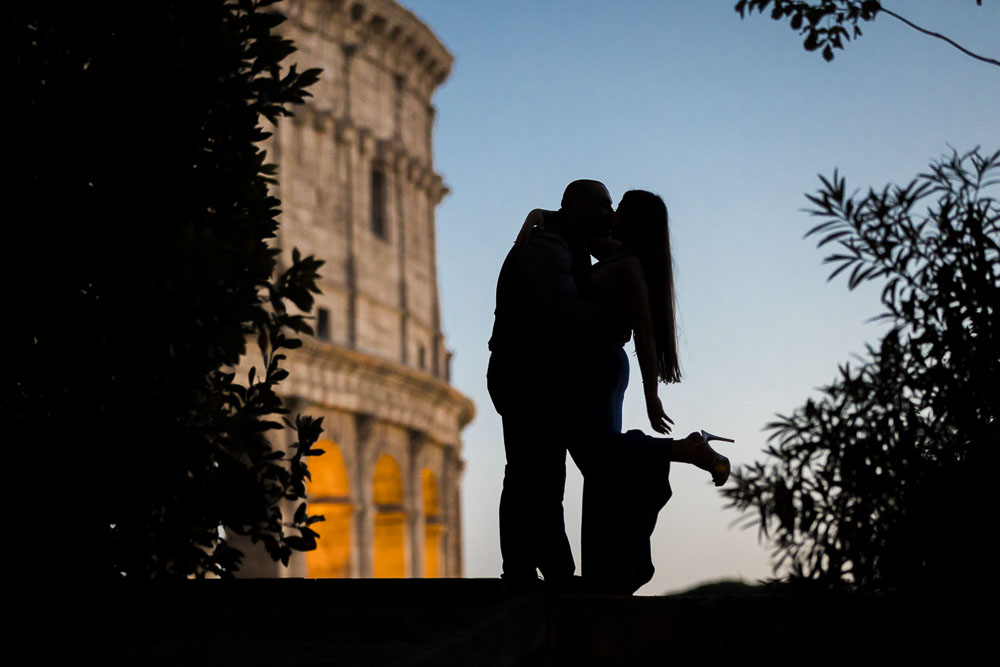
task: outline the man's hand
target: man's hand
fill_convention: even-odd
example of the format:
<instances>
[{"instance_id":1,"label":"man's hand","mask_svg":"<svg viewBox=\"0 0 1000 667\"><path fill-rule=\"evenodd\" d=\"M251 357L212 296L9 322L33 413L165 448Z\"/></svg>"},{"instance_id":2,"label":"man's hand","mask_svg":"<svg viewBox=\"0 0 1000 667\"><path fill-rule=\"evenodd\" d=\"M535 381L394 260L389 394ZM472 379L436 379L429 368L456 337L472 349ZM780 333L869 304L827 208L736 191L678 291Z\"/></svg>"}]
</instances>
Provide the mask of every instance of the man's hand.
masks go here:
<instances>
[{"instance_id":1,"label":"man's hand","mask_svg":"<svg viewBox=\"0 0 1000 667\"><path fill-rule=\"evenodd\" d=\"M658 396L646 397L646 403L647 413L652 429L657 432L665 435L670 433L674 422L665 412Z\"/></svg>"}]
</instances>

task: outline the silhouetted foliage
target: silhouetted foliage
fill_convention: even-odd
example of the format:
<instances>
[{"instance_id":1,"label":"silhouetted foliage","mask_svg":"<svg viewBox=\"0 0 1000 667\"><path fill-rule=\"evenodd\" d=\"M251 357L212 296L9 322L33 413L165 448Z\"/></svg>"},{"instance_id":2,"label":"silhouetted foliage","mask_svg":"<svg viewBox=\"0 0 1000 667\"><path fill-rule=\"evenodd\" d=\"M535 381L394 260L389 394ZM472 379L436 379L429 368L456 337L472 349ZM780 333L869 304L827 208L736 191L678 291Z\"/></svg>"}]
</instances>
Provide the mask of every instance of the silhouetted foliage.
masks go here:
<instances>
[{"instance_id":1,"label":"silhouetted foliage","mask_svg":"<svg viewBox=\"0 0 1000 667\"><path fill-rule=\"evenodd\" d=\"M691 597L758 596L771 594L780 589L779 585L772 583L750 583L740 580L723 579L699 584L679 593L672 594L681 597Z\"/></svg>"},{"instance_id":2,"label":"silhouetted foliage","mask_svg":"<svg viewBox=\"0 0 1000 667\"><path fill-rule=\"evenodd\" d=\"M892 328L859 364L841 366L839 379L791 415L770 424L769 459L734 473L736 484L725 492L732 506L751 512L750 519L775 546L775 567L788 566L792 579L868 591L896 590L968 584L991 568L994 499L990 491L1000 428L1000 205L995 193L1000 185L1000 152L987 156L976 150L943 158L908 184L848 195L844 178L835 173L810 200L812 214L824 220L806 234L819 237L819 245L838 247L825 261L835 266L831 276L846 275L850 289L870 280L884 281L881 299Z\"/></svg>"},{"instance_id":3,"label":"silhouetted foliage","mask_svg":"<svg viewBox=\"0 0 1000 667\"><path fill-rule=\"evenodd\" d=\"M320 431L320 421L302 416L288 422L299 438L284 454L266 439L287 412L274 388L286 375L281 350L299 347L296 333L311 333L304 315L288 312L287 302L308 314L321 261L294 253L291 265L278 267L279 251L267 246L277 230L278 201L267 192L276 170L257 145L269 135L259 123L289 114L288 106L302 102L319 71L279 66L295 49L271 30L284 19L264 10L273 0L150 1L130 3L19 3L5 8L8 123L6 246L11 257L3 334L7 509L20 511L20 532L7 549L8 571L118 578L145 578L228 575L237 568L241 555L220 536L220 528L263 541L273 558L287 561L292 549L310 549L315 539L303 502L290 520L281 518L280 505L304 499L305 461ZM253 336L264 359L243 385L230 373Z\"/></svg>"},{"instance_id":4,"label":"silhouetted foliage","mask_svg":"<svg viewBox=\"0 0 1000 667\"><path fill-rule=\"evenodd\" d=\"M755 10L762 14L770 8L770 15L773 20L788 19L790 27L804 37L803 47L808 51L820 51L826 61L834 60L834 49L843 49L845 43L863 34L859 22L873 22L879 13L883 13L924 34L943 40L972 58L1000 67L1000 61L974 53L944 35L921 27L895 12L882 6L877 0L815 0L811 2L802 0L739 0L734 8L743 19L748 14L752 15ZM982 5L982 0L976 0L977 5Z\"/></svg>"}]
</instances>

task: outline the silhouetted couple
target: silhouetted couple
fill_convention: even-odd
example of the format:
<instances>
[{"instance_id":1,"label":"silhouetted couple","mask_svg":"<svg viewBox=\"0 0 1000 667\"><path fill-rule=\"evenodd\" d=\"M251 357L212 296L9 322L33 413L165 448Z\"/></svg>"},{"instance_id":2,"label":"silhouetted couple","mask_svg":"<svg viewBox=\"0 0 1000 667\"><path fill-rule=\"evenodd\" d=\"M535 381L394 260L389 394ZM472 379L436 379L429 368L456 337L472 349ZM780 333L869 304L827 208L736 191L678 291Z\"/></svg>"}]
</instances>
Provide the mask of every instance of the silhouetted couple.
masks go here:
<instances>
[{"instance_id":1,"label":"silhouetted couple","mask_svg":"<svg viewBox=\"0 0 1000 667\"><path fill-rule=\"evenodd\" d=\"M630 370L623 346L634 336L650 425L658 433L669 434L672 424L657 396L658 383L680 380L675 331L673 282L666 206L658 195L643 191L627 191L615 212L608 189L599 181L579 180L567 185L559 211L531 211L500 271L488 377L489 392L502 421L507 462L500 505L500 532L504 579L516 582L536 582L539 569L547 582L568 586L576 568L564 527L563 502L567 450L583 474L582 576L585 590L630 595L653 576L649 541L658 513L672 494L668 480L670 461L689 462L711 473L716 485L723 485L730 472L729 460L713 451L702 434L693 433L683 440L652 437L634 429L622 434L622 404Z\"/></svg>"}]
</instances>

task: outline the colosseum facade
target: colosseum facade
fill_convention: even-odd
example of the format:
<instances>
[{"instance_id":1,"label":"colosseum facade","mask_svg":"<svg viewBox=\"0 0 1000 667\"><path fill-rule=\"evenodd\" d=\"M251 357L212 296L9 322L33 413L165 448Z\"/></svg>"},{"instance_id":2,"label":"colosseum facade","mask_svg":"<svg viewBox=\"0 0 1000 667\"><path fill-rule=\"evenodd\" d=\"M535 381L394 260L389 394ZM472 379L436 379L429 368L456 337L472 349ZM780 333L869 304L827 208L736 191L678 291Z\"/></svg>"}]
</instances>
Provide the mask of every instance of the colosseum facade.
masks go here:
<instances>
[{"instance_id":1,"label":"colosseum facade","mask_svg":"<svg viewBox=\"0 0 1000 667\"><path fill-rule=\"evenodd\" d=\"M282 212L278 242L287 263L293 247L324 260L313 324L317 334L289 354L283 392L293 411L324 417L323 455L310 460L309 511L327 518L313 527L320 533L318 550L295 555L287 567L274 563L258 551L248 553L242 576L345 577L453 577L462 575L460 482L463 468L460 433L474 416L473 403L449 385L450 354L442 332L436 267L435 208L448 191L432 163L433 92L449 75L453 56L418 18L391 0L287 0L279 6L289 19L279 28L299 49L289 60L301 68L320 67L323 73L293 117L281 120L267 146L271 161L278 163Z\"/></svg>"}]
</instances>

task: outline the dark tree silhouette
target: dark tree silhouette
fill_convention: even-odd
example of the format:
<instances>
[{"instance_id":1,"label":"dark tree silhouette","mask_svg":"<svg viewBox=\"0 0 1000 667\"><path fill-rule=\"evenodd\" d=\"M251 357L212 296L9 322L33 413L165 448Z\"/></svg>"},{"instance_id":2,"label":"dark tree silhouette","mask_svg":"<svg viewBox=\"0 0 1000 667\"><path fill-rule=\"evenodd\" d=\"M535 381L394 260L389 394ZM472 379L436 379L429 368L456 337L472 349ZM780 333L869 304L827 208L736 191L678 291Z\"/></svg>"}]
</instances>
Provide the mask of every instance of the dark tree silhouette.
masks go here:
<instances>
[{"instance_id":1,"label":"dark tree silhouette","mask_svg":"<svg viewBox=\"0 0 1000 667\"><path fill-rule=\"evenodd\" d=\"M918 32L944 41L968 56L985 63L1000 66L1000 61L973 52L946 36L919 26L898 13L885 7L876 0L815 0L811 2L802 0L739 0L734 7L743 19L748 14L752 15L755 10L762 14L770 8L770 17L775 20L789 19L790 27L804 36L804 48L809 51L819 50L826 61L833 61L835 49L843 49L845 43L863 34L859 22L873 22L880 13L890 16ZM976 0L977 5L982 5L982 0Z\"/></svg>"},{"instance_id":2,"label":"dark tree silhouette","mask_svg":"<svg viewBox=\"0 0 1000 667\"><path fill-rule=\"evenodd\" d=\"M824 389L821 397L769 425L768 460L738 471L726 495L775 546L775 566L788 565L792 579L868 591L974 588L992 567L991 544L996 523L992 482L1000 429L1000 152L985 156L978 149L964 155L953 153L907 184L849 196L845 181L836 172L810 200L812 214L824 220L807 233L838 249L825 259L835 267L830 278L846 274L850 289L871 279L885 282L881 298L891 330L857 365L843 365L838 380Z\"/></svg>"},{"instance_id":3,"label":"dark tree silhouette","mask_svg":"<svg viewBox=\"0 0 1000 667\"><path fill-rule=\"evenodd\" d=\"M265 438L286 412L274 388L285 376L280 350L299 346L293 334L311 332L304 315L290 313L286 302L308 314L321 261L295 253L291 264L278 266L279 251L268 246L277 228L278 201L267 192L276 170L257 145L268 136L260 122L289 114L288 106L302 101L319 72L280 66L295 47L271 31L283 18L264 9L274 0L161 0L130 3L18 3L4 9L6 108L14 114L7 133L6 247L10 258L3 327L6 509L19 519L4 554L8 572L105 578L158 578L232 574L241 554L226 543L220 528L262 540L273 557L287 561L292 549L311 549L315 540L302 502L292 518L282 519L280 505L304 499L305 459L321 428L318 420L300 416L292 423L299 437L285 454ZM247 350L248 337L256 341L264 358L244 385L227 372Z\"/></svg>"}]
</instances>

